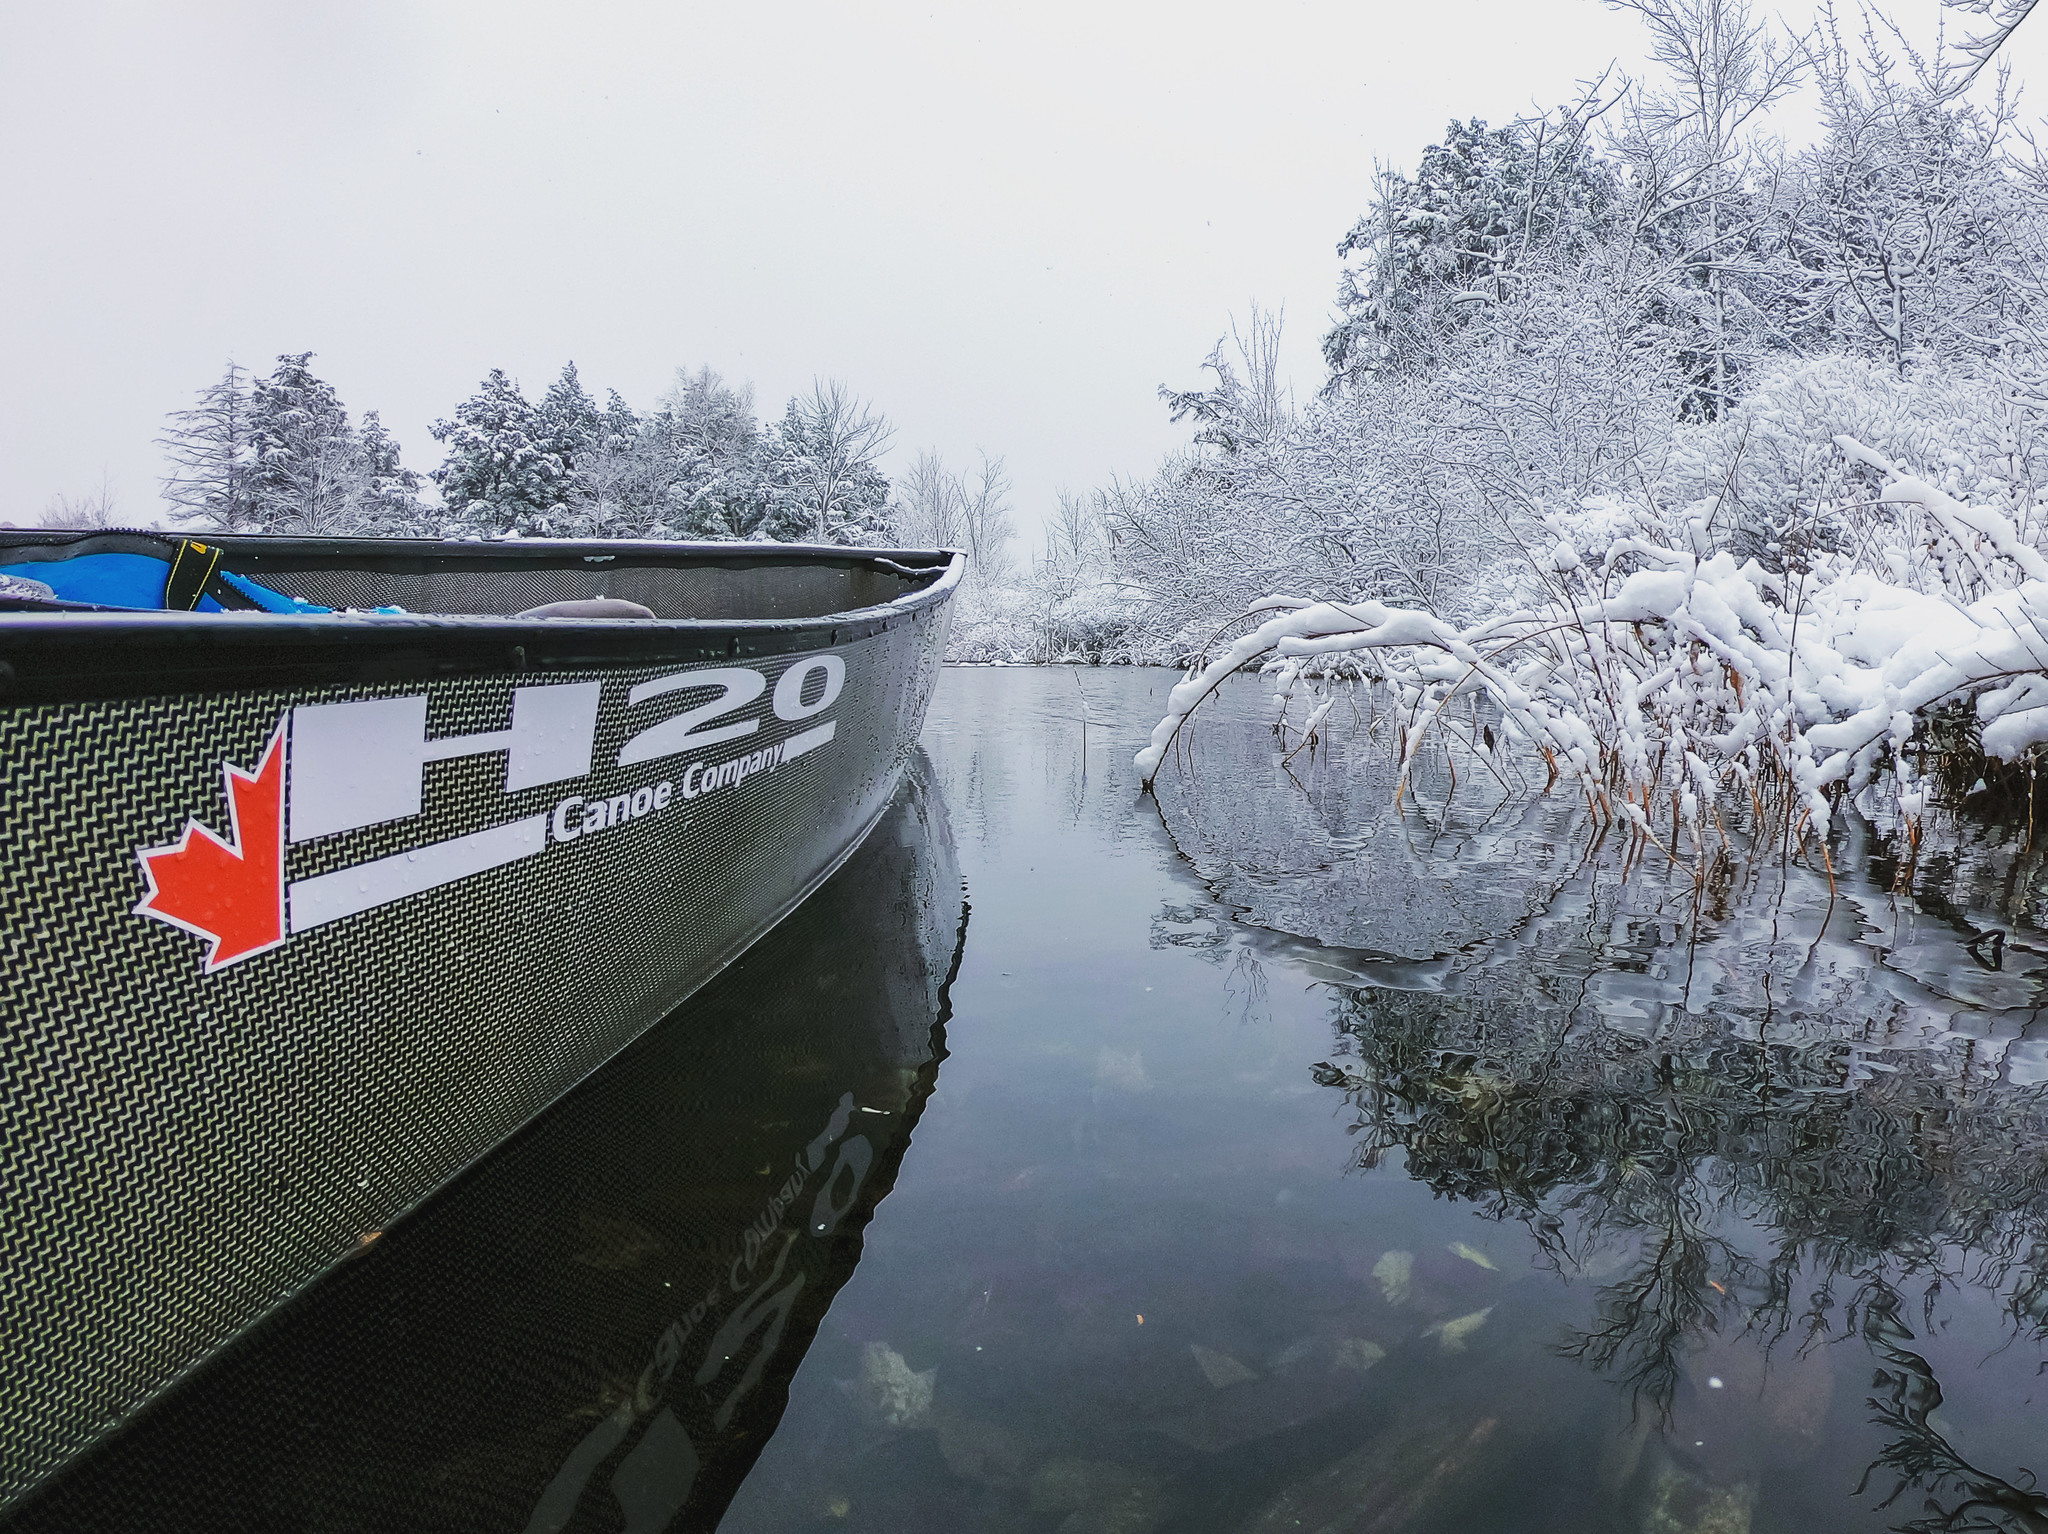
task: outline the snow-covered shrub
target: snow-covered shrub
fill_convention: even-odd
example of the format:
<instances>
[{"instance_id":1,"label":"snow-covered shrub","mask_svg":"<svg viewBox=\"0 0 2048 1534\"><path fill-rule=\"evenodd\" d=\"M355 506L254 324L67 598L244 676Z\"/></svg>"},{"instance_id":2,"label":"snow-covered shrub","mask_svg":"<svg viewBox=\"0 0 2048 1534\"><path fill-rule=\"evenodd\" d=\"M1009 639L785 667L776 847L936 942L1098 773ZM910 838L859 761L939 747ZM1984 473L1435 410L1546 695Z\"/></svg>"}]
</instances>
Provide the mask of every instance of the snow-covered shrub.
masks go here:
<instances>
[{"instance_id":1,"label":"snow-covered shrub","mask_svg":"<svg viewBox=\"0 0 2048 1534\"><path fill-rule=\"evenodd\" d=\"M950 660L972 662L1109 664L1144 659L1138 627L1152 612L1142 595L1115 582L1101 553L1098 522L1076 500L1063 498L1044 552L1021 579L980 575L970 561L968 578L955 602L947 654Z\"/></svg>"},{"instance_id":2,"label":"snow-covered shrub","mask_svg":"<svg viewBox=\"0 0 2048 1534\"><path fill-rule=\"evenodd\" d=\"M1144 602L1130 644L1146 657L1176 663L1263 592L1285 588L1340 599L1370 593L1454 620L1472 616L1474 584L1514 549L1500 508L1479 488L1474 463L1442 450L1448 440L1494 458L1518 449L1499 434L1469 431L1476 412L1463 380L1383 380L1297 409L1275 382L1278 318L1257 313L1233 360L1218 346L1205 365L1215 382L1207 391L1167 392L1169 406L1198 425L1195 443L1144 481L1115 483L1096 505L1113 585ZM1516 398L1502 404L1526 439L1546 433L1551 422ZM1526 444L1533 456L1545 456L1549 447Z\"/></svg>"},{"instance_id":3,"label":"snow-covered shrub","mask_svg":"<svg viewBox=\"0 0 2048 1534\"><path fill-rule=\"evenodd\" d=\"M1920 366L1906 373L1866 358L1836 354L1774 367L1757 380L1753 391L1721 421L1686 427L1673 435L1652 484L1655 501L1707 515L1711 528L1740 558L1753 556L1775 572L1805 563L1805 551L1860 547L1862 556L1893 578L1927 591L1929 535L1908 508L1878 500L1883 474L1837 448L1837 438L1848 436L1890 463L1903 464L1950 497L1997 510L2031 544L2040 525L2039 486L2048 485L2048 437L2008 383L1987 370Z\"/></svg>"},{"instance_id":4,"label":"snow-covered shrub","mask_svg":"<svg viewBox=\"0 0 2048 1534\"><path fill-rule=\"evenodd\" d=\"M1149 780L1191 709L1240 664L1263 662L1290 691L1337 671L1383 678L1404 707L1403 764L1483 694L1492 731L1468 745L1582 793L1593 810L1703 868L1737 830L1823 830L1846 795L1875 789L1882 771L1909 820L1928 792L1914 777L1923 748L2030 764L2048 737L2048 529L2037 501L2047 477L2048 174L2009 159L2010 100L1974 108L1946 86L1948 66L1867 30L1854 51L1831 24L1791 46L1739 1L1711 8L1632 0L1671 75L1499 130L1457 126L1411 178L1383 174L1373 210L1352 234L1325 392L1300 415L1267 411L1258 367L1173 402L1204 423L1188 455L1113 512L1120 564L1153 599L1159 633L1188 648L1189 672L1138 764ZM1821 137L1795 150L1763 130L1770 109L1805 73L1821 85Z\"/></svg>"},{"instance_id":5,"label":"snow-covered shrub","mask_svg":"<svg viewBox=\"0 0 2048 1534\"><path fill-rule=\"evenodd\" d=\"M1610 498L1546 520L1552 542L1533 550L1525 568L1529 604L1464 626L1374 600L1334 603L1280 596L1255 604L1247 617L1273 614L1181 682L1137 764L1149 783L1189 714L1234 670L1261 657L1291 685L1316 663L1364 656L1397 690L1405 714L1399 740L1405 768L1459 696L1487 695L1505 724L1504 750L1543 761L1549 785L1561 780L1583 793L1596 815L1625 821L1672 857L1703 867L1726 848L1731 820L1793 834L1825 830L1841 795L1867 789L1933 710L1961 699L1973 708L1984 753L2013 761L2048 741L2048 559L2012 519L1990 506L1966 504L1845 435L1837 455L1883 479L1870 507L1925 540L1926 558L1901 573L1889 564L1897 541L1858 540L1838 551L1816 550L1804 568L1776 572L1723 546L1706 500L1670 515ZM1895 784L1909 815L1922 792L1903 768Z\"/></svg>"},{"instance_id":6,"label":"snow-covered shrub","mask_svg":"<svg viewBox=\"0 0 2048 1534\"><path fill-rule=\"evenodd\" d=\"M1128 661L1133 657L1122 641L1126 631L1110 617L1101 622L1069 622L1064 612L1050 626L1021 590L1000 588L979 595L965 591L955 601L946 655L949 662L977 664L1100 664Z\"/></svg>"}]
</instances>

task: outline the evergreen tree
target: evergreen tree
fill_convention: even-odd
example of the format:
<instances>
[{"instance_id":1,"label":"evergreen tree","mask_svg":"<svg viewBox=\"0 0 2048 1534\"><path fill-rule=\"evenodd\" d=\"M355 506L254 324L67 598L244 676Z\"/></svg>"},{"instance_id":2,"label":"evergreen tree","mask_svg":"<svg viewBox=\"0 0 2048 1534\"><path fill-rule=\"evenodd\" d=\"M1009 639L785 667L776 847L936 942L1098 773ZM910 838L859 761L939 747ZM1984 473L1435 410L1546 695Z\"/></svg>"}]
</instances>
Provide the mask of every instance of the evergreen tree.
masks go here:
<instances>
[{"instance_id":1,"label":"evergreen tree","mask_svg":"<svg viewBox=\"0 0 2048 1534\"><path fill-rule=\"evenodd\" d=\"M616 390L608 390L607 403L601 419L603 445L608 449L616 451L629 450L635 446L640 434L641 423L639 417Z\"/></svg>"},{"instance_id":2,"label":"evergreen tree","mask_svg":"<svg viewBox=\"0 0 2048 1534\"><path fill-rule=\"evenodd\" d=\"M684 538L720 540L773 536L763 530L770 513L767 482L769 445L755 416L751 388L728 386L718 374L703 366L694 376L682 371L649 426L649 449L654 466L650 484L652 508L669 533Z\"/></svg>"},{"instance_id":3,"label":"evergreen tree","mask_svg":"<svg viewBox=\"0 0 2048 1534\"><path fill-rule=\"evenodd\" d=\"M582 387L574 361L570 361L544 396L537 409L539 443L544 451L557 461L557 481L567 481L574 473L579 459L602 445L606 435L604 421L591 397Z\"/></svg>"},{"instance_id":4,"label":"evergreen tree","mask_svg":"<svg viewBox=\"0 0 2048 1534\"><path fill-rule=\"evenodd\" d=\"M253 450L247 393L241 369L230 361L221 379L201 390L196 406L170 414L170 429L158 441L174 467L162 483L162 493L175 520L221 529L245 527L252 521Z\"/></svg>"},{"instance_id":5,"label":"evergreen tree","mask_svg":"<svg viewBox=\"0 0 2048 1534\"><path fill-rule=\"evenodd\" d=\"M836 381L815 383L809 394L791 400L775 430L769 462L768 485L769 509L759 534L780 541L801 540L847 544L886 541L889 535L889 482L875 463L892 434L888 423Z\"/></svg>"},{"instance_id":6,"label":"evergreen tree","mask_svg":"<svg viewBox=\"0 0 2048 1534\"><path fill-rule=\"evenodd\" d=\"M351 429L347 411L333 388L310 371L311 353L281 354L273 373L244 382L241 370L231 364L220 381L203 391L196 408L172 415L172 429L161 441L175 468L163 485L175 519L224 530L328 535L378 531L406 533L422 531L418 476L402 465L399 448L374 412L366 413L360 431Z\"/></svg>"},{"instance_id":7,"label":"evergreen tree","mask_svg":"<svg viewBox=\"0 0 2048 1534\"><path fill-rule=\"evenodd\" d=\"M435 477L455 522L480 531L569 536L662 536L712 540L875 542L890 536L889 484L875 462L890 436L887 422L838 384L822 384L790 404L781 423L765 432L754 413L751 389L730 386L708 368L679 375L657 410L643 419L613 390L600 410L571 363L537 405L530 404L502 371L493 370L476 395L431 429L448 453Z\"/></svg>"},{"instance_id":8,"label":"evergreen tree","mask_svg":"<svg viewBox=\"0 0 2048 1534\"><path fill-rule=\"evenodd\" d=\"M310 373L310 353L281 355L271 376L254 379L249 392L248 413L252 459L249 523L253 530L270 533L330 534L353 531L359 484L357 445L346 411L332 386Z\"/></svg>"},{"instance_id":9,"label":"evergreen tree","mask_svg":"<svg viewBox=\"0 0 2048 1534\"><path fill-rule=\"evenodd\" d=\"M538 412L500 368L491 370L475 395L458 406L452 419L437 420L429 429L436 440L447 444L447 458L432 475L454 520L483 533L544 532L549 522L563 514L564 466L548 446L547 431Z\"/></svg>"},{"instance_id":10,"label":"evergreen tree","mask_svg":"<svg viewBox=\"0 0 2048 1534\"><path fill-rule=\"evenodd\" d=\"M402 465L399 445L384 428L378 413L366 410L356 439L357 485L357 515L366 530L406 534L417 530L422 515L419 501L420 475Z\"/></svg>"},{"instance_id":11,"label":"evergreen tree","mask_svg":"<svg viewBox=\"0 0 2048 1534\"><path fill-rule=\"evenodd\" d=\"M1377 175L1372 208L1338 243L1339 258L1359 258L1340 281L1338 322L1323 340L1326 359L1337 377L1412 371L1441 361L1444 348L1485 306L1510 301L1518 294L1517 271L1536 254L1583 245L1614 212L1618 191L1613 168L1593 152L1587 140L1588 103L1549 116L1492 129L1479 119L1449 123L1444 140L1425 149L1413 178L1385 168Z\"/></svg>"}]
</instances>

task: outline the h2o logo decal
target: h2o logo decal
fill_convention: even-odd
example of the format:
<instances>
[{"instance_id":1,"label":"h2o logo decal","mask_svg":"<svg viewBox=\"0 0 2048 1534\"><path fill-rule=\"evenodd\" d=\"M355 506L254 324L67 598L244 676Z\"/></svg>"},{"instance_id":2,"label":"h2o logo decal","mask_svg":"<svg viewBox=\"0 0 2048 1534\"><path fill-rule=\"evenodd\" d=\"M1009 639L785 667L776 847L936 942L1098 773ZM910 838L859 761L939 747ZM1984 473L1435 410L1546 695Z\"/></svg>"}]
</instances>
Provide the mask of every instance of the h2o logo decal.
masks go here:
<instances>
[{"instance_id":1,"label":"h2o logo decal","mask_svg":"<svg viewBox=\"0 0 2048 1534\"><path fill-rule=\"evenodd\" d=\"M636 684L626 695L629 712L679 694L693 705L631 732L615 759L621 769L667 760L758 736L765 718L806 727L766 745L689 762L676 775L602 798L568 793L549 811L288 884L283 876L287 846L421 815L426 765L433 761L504 752L507 794L590 776L604 685L597 681L512 688L510 727L476 734L427 738L428 695L297 706L279 720L253 771L222 763L231 834L225 838L193 818L172 844L137 850L148 892L133 910L209 940L205 969L211 972L279 946L291 935L458 880L667 809L678 795L687 801L736 786L832 742L837 724L827 715L845 687L845 662L837 653L798 656L771 683L760 670L724 667L674 673ZM768 710L754 707L768 693Z\"/></svg>"},{"instance_id":2,"label":"h2o logo decal","mask_svg":"<svg viewBox=\"0 0 2048 1534\"><path fill-rule=\"evenodd\" d=\"M751 669L716 669L672 675L635 685L629 693L628 705L636 705L678 690L718 686L721 696L644 730L629 739L619 753L618 764L623 767L703 748L757 732L761 719L752 717L719 726L711 723L754 702L767 687L765 676ZM799 721L821 713L836 701L844 685L845 664L840 656L828 653L806 657L786 669L774 687L773 714L782 720ZM813 680L820 684L811 702L803 700Z\"/></svg>"}]
</instances>

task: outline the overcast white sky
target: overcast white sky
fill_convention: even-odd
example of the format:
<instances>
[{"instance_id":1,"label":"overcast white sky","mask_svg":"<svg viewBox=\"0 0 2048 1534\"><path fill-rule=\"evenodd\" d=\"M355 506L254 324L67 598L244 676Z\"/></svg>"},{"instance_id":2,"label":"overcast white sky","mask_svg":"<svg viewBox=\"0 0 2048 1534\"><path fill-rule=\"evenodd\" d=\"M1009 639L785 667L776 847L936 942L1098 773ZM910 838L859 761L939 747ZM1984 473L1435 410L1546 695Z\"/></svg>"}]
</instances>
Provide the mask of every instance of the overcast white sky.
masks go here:
<instances>
[{"instance_id":1,"label":"overcast white sky","mask_svg":"<svg viewBox=\"0 0 2048 1534\"><path fill-rule=\"evenodd\" d=\"M682 365L753 381L764 416L817 375L845 378L897 424L892 468L929 445L960 461L980 446L1008 457L1027 528L1062 484L1079 489L1148 469L1175 440L1154 389L1194 382L1200 358L1249 300L1287 308L1292 373L1303 396L1321 380L1316 351L1339 273L1333 246L1362 209L1375 156L1409 166L1451 115L1506 119L1614 60L1638 68L1639 29L1593 0L1211 4L614 3L104 4L15 1L0 71L0 520L32 521L52 496L110 482L124 516L155 519L161 422L233 358L252 367L307 348L354 412L377 407L422 472L441 456L426 427L501 365L537 397L565 361L645 409Z\"/></svg>"}]
</instances>

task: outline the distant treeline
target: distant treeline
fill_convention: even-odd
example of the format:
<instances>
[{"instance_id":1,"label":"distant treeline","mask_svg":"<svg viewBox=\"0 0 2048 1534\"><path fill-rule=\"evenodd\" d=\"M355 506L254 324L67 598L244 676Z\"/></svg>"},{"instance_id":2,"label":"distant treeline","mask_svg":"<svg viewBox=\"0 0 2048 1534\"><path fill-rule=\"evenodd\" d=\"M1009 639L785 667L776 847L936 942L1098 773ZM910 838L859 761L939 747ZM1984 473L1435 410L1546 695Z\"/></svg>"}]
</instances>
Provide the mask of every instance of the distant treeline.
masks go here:
<instances>
[{"instance_id":1,"label":"distant treeline","mask_svg":"<svg viewBox=\"0 0 2048 1534\"><path fill-rule=\"evenodd\" d=\"M445 451L441 465L426 476L409 469L375 410L353 419L333 386L312 372L313 353L281 355L267 376L231 363L190 408L173 413L161 442L172 469L162 488L173 520L192 528L277 534L454 537L528 536L790 541L959 548L969 555L969 578L958 607L968 653L1010 654L1028 648L1054 562L1016 563L1011 485L1003 458L982 452L972 470L955 471L934 451L923 452L893 484L879 464L893 431L882 415L840 383L825 381L787 402L779 420L758 419L751 386L729 384L711 369L681 370L651 411L638 411L612 390L599 405L570 362L536 403L504 371L492 369L475 393L429 429ZM57 498L44 517L51 526L112 526L123 520L104 488L96 495ZM1081 503L1061 496L1060 526L1076 527Z\"/></svg>"},{"instance_id":2,"label":"distant treeline","mask_svg":"<svg viewBox=\"0 0 2048 1534\"><path fill-rule=\"evenodd\" d=\"M838 383L822 382L792 401L772 426L757 420L750 388L730 386L709 369L682 375L651 412L637 412L612 390L601 407L584 387L572 361L536 403L502 370L492 369L476 392L430 428L446 457L427 479L439 493L430 497L373 410L354 423L333 386L311 371L311 353L282 355L266 377L231 364L191 408L174 414L162 444L173 467L163 492L177 520L224 530L309 534L611 536L871 542L890 532L890 482L876 463L891 434L886 420Z\"/></svg>"}]
</instances>

